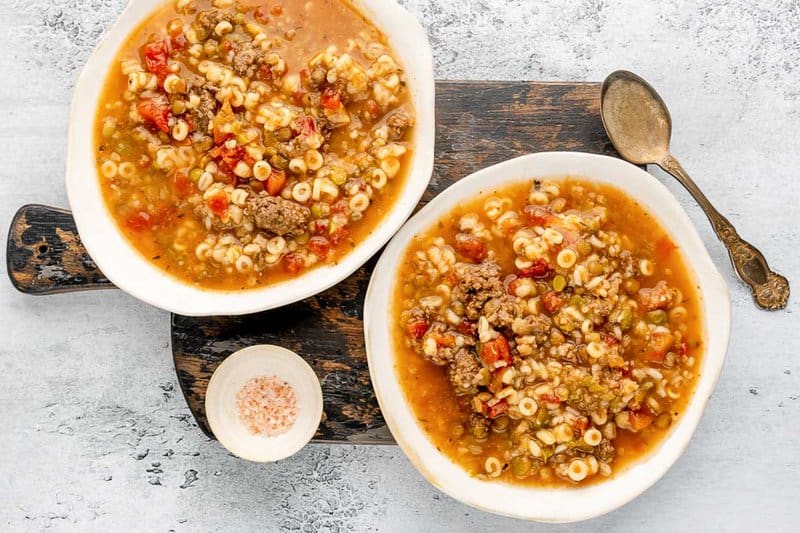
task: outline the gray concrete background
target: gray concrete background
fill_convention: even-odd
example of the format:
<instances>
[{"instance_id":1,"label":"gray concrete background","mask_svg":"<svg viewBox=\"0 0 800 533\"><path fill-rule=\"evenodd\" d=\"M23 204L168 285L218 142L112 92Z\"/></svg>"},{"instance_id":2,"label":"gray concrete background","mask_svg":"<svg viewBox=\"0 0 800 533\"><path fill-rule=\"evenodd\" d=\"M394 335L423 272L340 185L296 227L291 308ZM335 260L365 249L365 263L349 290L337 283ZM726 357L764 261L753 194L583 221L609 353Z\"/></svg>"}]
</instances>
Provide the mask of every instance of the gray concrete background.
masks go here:
<instances>
[{"instance_id":1,"label":"gray concrete background","mask_svg":"<svg viewBox=\"0 0 800 533\"><path fill-rule=\"evenodd\" d=\"M800 323L797 318L800 284L798 215L800 151L800 5L797 0L653 1L403 0L425 25L435 49L437 78L599 80L616 68L631 68L652 82L670 105L674 121L674 150L715 203L795 286L788 311L772 314L756 311L699 210L679 187L658 173L685 206L730 287L734 306L733 333L726 365L702 422L686 453L660 482L631 504L603 518L570 527L529 524L485 514L457 503L429 486L395 447L310 446L281 464L257 466L233 458L195 429L177 387L170 359L167 315L116 291L32 299L15 292L7 282L0 283L3 342L0 351L0 530L151 531L255 530L338 531L449 531L502 529L506 531L797 531L800 520ZM73 83L92 46L121 9L124 0L0 0L0 222L7 224L17 207L30 201L67 206L63 180L67 118Z\"/></svg>"}]
</instances>

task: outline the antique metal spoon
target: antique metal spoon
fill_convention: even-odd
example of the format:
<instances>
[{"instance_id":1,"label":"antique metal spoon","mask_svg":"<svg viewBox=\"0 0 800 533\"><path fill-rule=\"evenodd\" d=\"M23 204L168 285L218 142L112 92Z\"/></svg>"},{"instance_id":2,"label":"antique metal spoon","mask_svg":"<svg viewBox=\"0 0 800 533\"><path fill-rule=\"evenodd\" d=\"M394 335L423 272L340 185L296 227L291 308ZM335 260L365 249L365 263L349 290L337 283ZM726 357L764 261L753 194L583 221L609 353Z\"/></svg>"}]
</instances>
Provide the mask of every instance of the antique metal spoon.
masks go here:
<instances>
[{"instance_id":1,"label":"antique metal spoon","mask_svg":"<svg viewBox=\"0 0 800 533\"><path fill-rule=\"evenodd\" d=\"M671 132L671 117L662 99L646 81L631 72L620 70L612 73L604 81L601 91L601 116L606 132L620 156L637 165L656 164L677 179L689 192L703 209L718 237L726 247L735 270L740 278L750 287L756 304L763 309L772 310L782 309L786 306L790 291L787 278L771 270L760 251L741 238L730 221L717 211L675 158L669 152Z\"/></svg>"}]
</instances>

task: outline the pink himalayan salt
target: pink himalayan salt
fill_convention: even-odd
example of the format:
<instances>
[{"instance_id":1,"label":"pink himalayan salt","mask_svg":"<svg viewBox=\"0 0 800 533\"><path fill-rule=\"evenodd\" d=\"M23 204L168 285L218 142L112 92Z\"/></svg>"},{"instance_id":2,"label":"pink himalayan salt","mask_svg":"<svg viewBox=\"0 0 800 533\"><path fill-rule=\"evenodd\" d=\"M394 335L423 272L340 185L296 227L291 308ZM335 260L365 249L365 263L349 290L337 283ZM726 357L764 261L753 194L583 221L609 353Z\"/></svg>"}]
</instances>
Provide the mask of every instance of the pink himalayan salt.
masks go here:
<instances>
[{"instance_id":1,"label":"pink himalayan salt","mask_svg":"<svg viewBox=\"0 0 800 533\"><path fill-rule=\"evenodd\" d=\"M239 391L236 396L238 417L251 433L266 436L273 436L286 432L295 422L298 410L296 393L289 384L271 375L266 375L253 378L246 383Z\"/></svg>"}]
</instances>

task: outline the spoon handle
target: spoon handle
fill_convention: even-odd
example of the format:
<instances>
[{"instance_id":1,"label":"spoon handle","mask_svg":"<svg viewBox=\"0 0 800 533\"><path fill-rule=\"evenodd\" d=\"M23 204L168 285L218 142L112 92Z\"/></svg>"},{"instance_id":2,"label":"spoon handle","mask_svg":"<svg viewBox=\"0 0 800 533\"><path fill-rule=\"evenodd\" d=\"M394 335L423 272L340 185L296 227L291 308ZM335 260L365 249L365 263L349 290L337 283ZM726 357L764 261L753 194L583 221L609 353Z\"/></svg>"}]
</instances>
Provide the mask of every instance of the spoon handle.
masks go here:
<instances>
[{"instance_id":1,"label":"spoon handle","mask_svg":"<svg viewBox=\"0 0 800 533\"><path fill-rule=\"evenodd\" d=\"M788 280L783 276L771 270L765 258L757 248L741 238L729 220L716 210L696 184L672 155L667 155L659 166L678 180L693 196L705 213L718 237L726 247L733 265L738 276L750 287L756 304L761 308L767 310L783 309L787 304L790 291Z\"/></svg>"}]
</instances>

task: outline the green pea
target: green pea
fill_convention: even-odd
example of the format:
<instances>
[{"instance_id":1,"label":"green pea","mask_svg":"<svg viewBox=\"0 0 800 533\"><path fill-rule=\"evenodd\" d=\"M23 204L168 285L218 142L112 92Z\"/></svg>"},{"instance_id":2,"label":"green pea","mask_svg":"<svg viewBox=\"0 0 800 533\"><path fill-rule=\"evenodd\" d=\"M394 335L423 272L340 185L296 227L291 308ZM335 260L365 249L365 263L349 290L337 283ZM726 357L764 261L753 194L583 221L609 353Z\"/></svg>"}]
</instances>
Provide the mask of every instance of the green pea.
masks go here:
<instances>
[{"instance_id":1,"label":"green pea","mask_svg":"<svg viewBox=\"0 0 800 533\"><path fill-rule=\"evenodd\" d=\"M592 247L590 243L582 240L576 244L576 249L578 253L584 256L588 255L592 252Z\"/></svg>"},{"instance_id":2,"label":"green pea","mask_svg":"<svg viewBox=\"0 0 800 533\"><path fill-rule=\"evenodd\" d=\"M291 128L287 127L279 128L275 134L278 140L284 142L288 141L292 138L293 134Z\"/></svg>"},{"instance_id":3,"label":"green pea","mask_svg":"<svg viewBox=\"0 0 800 533\"><path fill-rule=\"evenodd\" d=\"M634 319L632 310L630 308L626 308L620 312L618 321L622 331L626 331L630 329L633 325Z\"/></svg>"},{"instance_id":4,"label":"green pea","mask_svg":"<svg viewBox=\"0 0 800 533\"><path fill-rule=\"evenodd\" d=\"M537 294L543 294L549 291L550 289L547 284L548 283L542 282L540 281L535 284Z\"/></svg>"},{"instance_id":5,"label":"green pea","mask_svg":"<svg viewBox=\"0 0 800 533\"><path fill-rule=\"evenodd\" d=\"M549 424L550 420L550 416L548 410L548 409L541 408L538 409L533 423L535 427L545 427Z\"/></svg>"},{"instance_id":6,"label":"green pea","mask_svg":"<svg viewBox=\"0 0 800 533\"><path fill-rule=\"evenodd\" d=\"M559 292L563 291L567 284L566 278L562 275L556 275L553 280L552 285L555 291Z\"/></svg>"},{"instance_id":7,"label":"green pea","mask_svg":"<svg viewBox=\"0 0 800 533\"><path fill-rule=\"evenodd\" d=\"M591 274L597 275L602 273L604 269L602 265L600 263L596 261L592 261L589 265L588 267Z\"/></svg>"},{"instance_id":8,"label":"green pea","mask_svg":"<svg viewBox=\"0 0 800 533\"><path fill-rule=\"evenodd\" d=\"M652 323L657 325L661 325L667 322L667 315L665 311L661 310L655 310L653 311L649 311L646 315L647 320Z\"/></svg>"},{"instance_id":9,"label":"green pea","mask_svg":"<svg viewBox=\"0 0 800 533\"><path fill-rule=\"evenodd\" d=\"M509 418L505 416L500 417L494 420L492 430L496 433L501 433L505 432L508 428L509 424Z\"/></svg>"},{"instance_id":10,"label":"green pea","mask_svg":"<svg viewBox=\"0 0 800 533\"><path fill-rule=\"evenodd\" d=\"M330 213L330 206L325 202L320 202L312 205L311 210L312 216L315 218L322 218L327 217Z\"/></svg>"},{"instance_id":11,"label":"green pea","mask_svg":"<svg viewBox=\"0 0 800 533\"><path fill-rule=\"evenodd\" d=\"M189 172L189 176L190 180L194 182L198 182L203 172L203 170L199 168L194 168Z\"/></svg>"},{"instance_id":12,"label":"green pea","mask_svg":"<svg viewBox=\"0 0 800 533\"><path fill-rule=\"evenodd\" d=\"M271 156L270 161L271 166L277 168L281 170L285 169L288 165L288 160L284 157L278 154Z\"/></svg>"},{"instance_id":13,"label":"green pea","mask_svg":"<svg viewBox=\"0 0 800 533\"><path fill-rule=\"evenodd\" d=\"M475 439L480 440L485 439L488 433L488 429L485 425L478 423L473 426L472 430L472 434Z\"/></svg>"},{"instance_id":14,"label":"green pea","mask_svg":"<svg viewBox=\"0 0 800 533\"><path fill-rule=\"evenodd\" d=\"M637 293L640 287L640 283L635 279L629 279L624 282L623 287L628 294L633 295Z\"/></svg>"},{"instance_id":15,"label":"green pea","mask_svg":"<svg viewBox=\"0 0 800 533\"><path fill-rule=\"evenodd\" d=\"M529 459L521 456L513 457L510 463L511 469L514 475L518 477L525 477L530 471L531 464Z\"/></svg>"}]
</instances>

